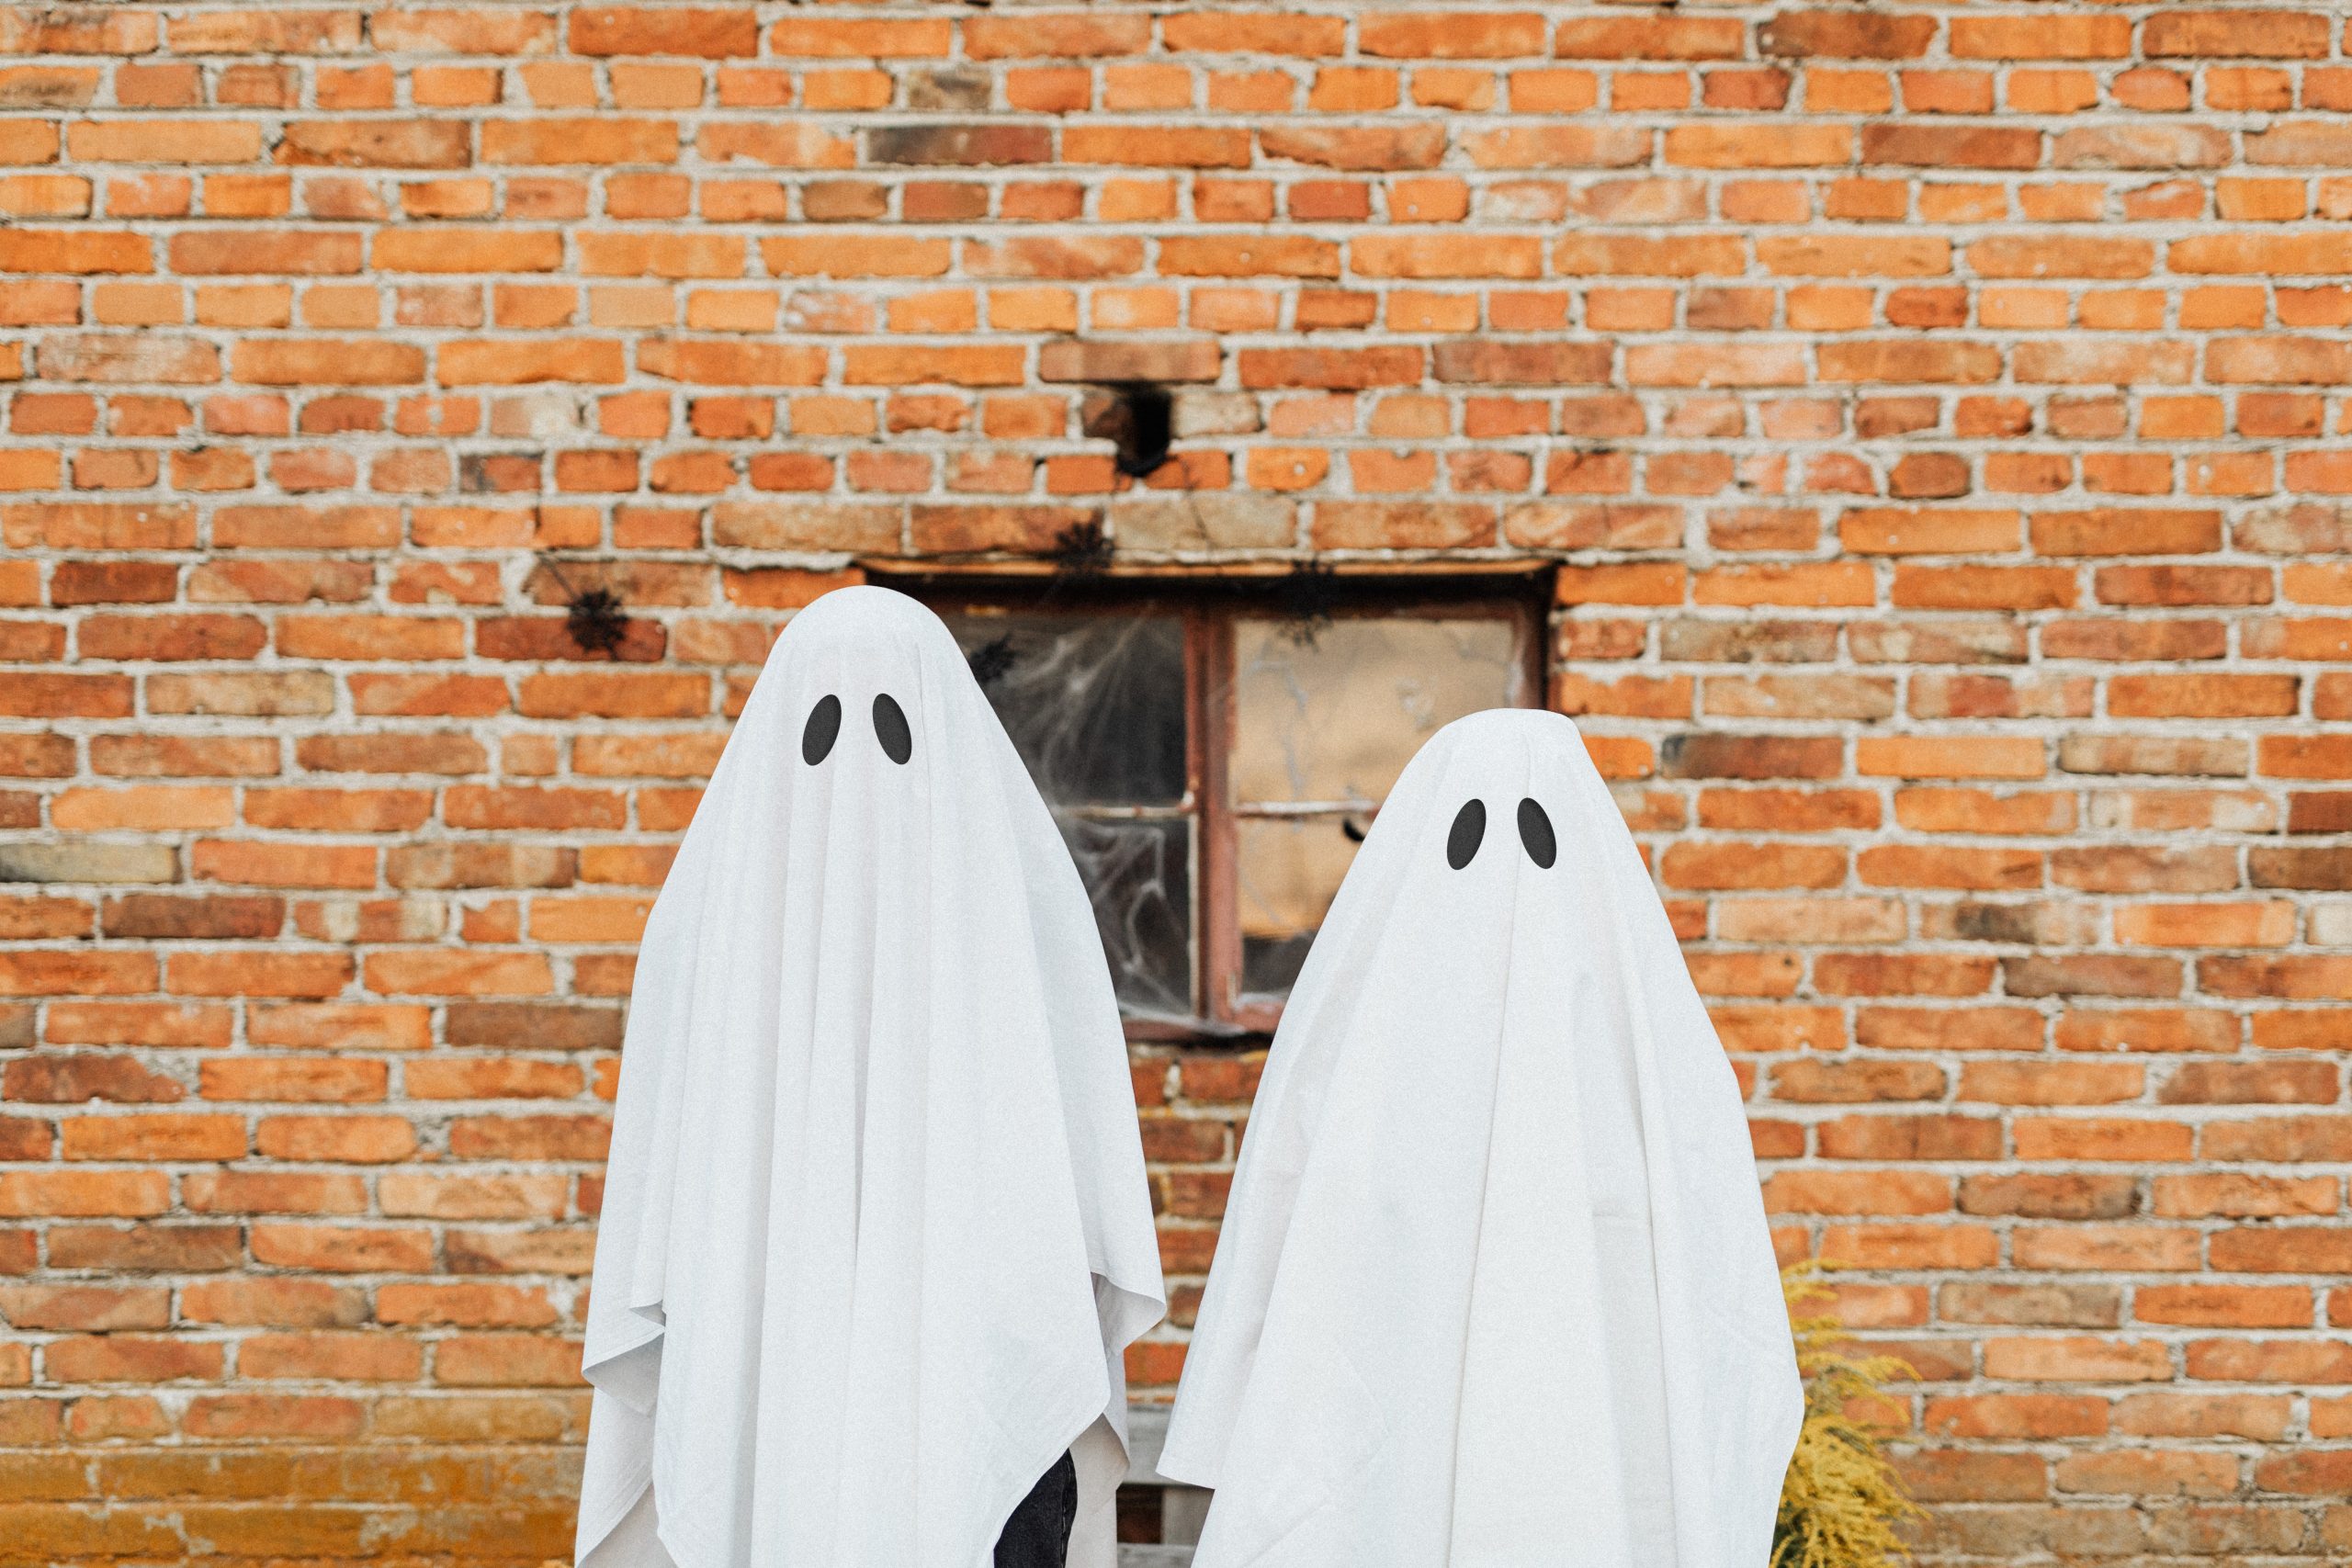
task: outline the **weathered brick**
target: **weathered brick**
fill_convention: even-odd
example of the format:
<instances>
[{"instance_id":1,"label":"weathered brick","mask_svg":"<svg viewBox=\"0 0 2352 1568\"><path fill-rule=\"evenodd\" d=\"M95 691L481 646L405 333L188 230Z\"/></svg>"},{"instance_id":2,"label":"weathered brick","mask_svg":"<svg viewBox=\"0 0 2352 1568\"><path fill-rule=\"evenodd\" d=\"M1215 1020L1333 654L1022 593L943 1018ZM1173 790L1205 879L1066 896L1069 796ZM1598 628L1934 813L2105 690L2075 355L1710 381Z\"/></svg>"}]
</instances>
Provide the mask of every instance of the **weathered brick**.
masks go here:
<instances>
[{"instance_id":1,"label":"weathered brick","mask_svg":"<svg viewBox=\"0 0 2352 1568\"><path fill-rule=\"evenodd\" d=\"M628 55L729 57L756 54L759 30L755 17L738 8L605 6L574 9L569 17L568 43L573 52L588 56Z\"/></svg>"}]
</instances>

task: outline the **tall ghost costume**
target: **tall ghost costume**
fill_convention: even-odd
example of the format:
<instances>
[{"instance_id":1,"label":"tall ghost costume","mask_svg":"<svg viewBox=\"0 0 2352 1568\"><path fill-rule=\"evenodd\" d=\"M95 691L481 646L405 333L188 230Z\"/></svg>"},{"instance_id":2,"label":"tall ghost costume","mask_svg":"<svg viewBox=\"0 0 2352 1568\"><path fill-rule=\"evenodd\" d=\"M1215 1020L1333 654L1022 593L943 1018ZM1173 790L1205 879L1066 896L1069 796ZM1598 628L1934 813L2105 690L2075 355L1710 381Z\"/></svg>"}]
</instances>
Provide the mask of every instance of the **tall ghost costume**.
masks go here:
<instances>
[{"instance_id":1,"label":"tall ghost costume","mask_svg":"<svg viewBox=\"0 0 2352 1568\"><path fill-rule=\"evenodd\" d=\"M1500 709L1462 718L1430 739L1402 775L1346 877L1294 991L1267 1063L1159 1471L1216 1490L1194 1564L1208 1568L1763 1568L1803 1400L1738 1090L1634 844L1569 719Z\"/></svg>"},{"instance_id":2,"label":"tall ghost costume","mask_svg":"<svg viewBox=\"0 0 2352 1568\"><path fill-rule=\"evenodd\" d=\"M796 615L775 644L664 884L643 940L627 1034L583 1361L594 1392L576 1553L585 1568L986 1568L1009 1516L1069 1453L1078 1472L1071 1568L1111 1568L1114 1488L1125 1469L1123 1348L1162 1315L1162 1289L1122 1028L1087 895L1051 818L944 626L906 596L860 586L829 594Z\"/></svg>"}]
</instances>

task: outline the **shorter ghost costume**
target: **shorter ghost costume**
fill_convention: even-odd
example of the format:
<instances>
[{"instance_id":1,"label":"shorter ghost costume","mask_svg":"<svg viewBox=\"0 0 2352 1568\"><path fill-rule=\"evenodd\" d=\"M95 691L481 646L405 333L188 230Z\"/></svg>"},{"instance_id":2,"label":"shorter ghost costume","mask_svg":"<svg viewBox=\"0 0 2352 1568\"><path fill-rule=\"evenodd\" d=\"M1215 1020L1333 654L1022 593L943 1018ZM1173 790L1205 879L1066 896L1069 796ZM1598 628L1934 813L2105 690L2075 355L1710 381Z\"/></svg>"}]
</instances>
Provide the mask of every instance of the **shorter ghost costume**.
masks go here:
<instances>
[{"instance_id":1,"label":"shorter ghost costume","mask_svg":"<svg viewBox=\"0 0 2352 1568\"><path fill-rule=\"evenodd\" d=\"M795 616L768 658L650 917L628 1021L583 1358L594 1391L576 1550L585 1568L987 1568L1015 1506L1034 1495L1069 1538L1069 1568L1112 1568L1114 1488L1125 1469L1123 1351L1163 1310L1156 1246L1121 1024L1087 895L1051 818L944 624L906 596L863 586L830 593Z\"/></svg>"},{"instance_id":2,"label":"shorter ghost costume","mask_svg":"<svg viewBox=\"0 0 2352 1568\"><path fill-rule=\"evenodd\" d=\"M1500 709L1460 719L1430 739L1403 773L1345 879L1292 996L1267 1063L1159 1470L1216 1490L1194 1568L1763 1568L1803 1400L1739 1092L1637 851L1569 719Z\"/></svg>"}]
</instances>

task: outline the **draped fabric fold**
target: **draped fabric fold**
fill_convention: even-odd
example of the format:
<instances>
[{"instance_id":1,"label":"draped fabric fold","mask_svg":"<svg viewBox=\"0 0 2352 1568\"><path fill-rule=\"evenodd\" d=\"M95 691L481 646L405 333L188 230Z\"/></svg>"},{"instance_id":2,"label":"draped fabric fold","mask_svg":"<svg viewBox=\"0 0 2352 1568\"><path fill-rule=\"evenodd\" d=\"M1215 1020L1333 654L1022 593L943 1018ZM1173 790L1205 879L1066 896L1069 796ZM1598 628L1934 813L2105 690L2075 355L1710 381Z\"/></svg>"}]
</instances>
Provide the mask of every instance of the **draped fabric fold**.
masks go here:
<instances>
[{"instance_id":1,"label":"draped fabric fold","mask_svg":"<svg viewBox=\"0 0 2352 1568\"><path fill-rule=\"evenodd\" d=\"M1739 1093L1637 850L1570 720L1555 715L1501 709L1456 721L1430 740L1399 780L1347 875L1294 991L1266 1066L1159 1470L1216 1490L1194 1568L1762 1568L1803 1401Z\"/></svg>"},{"instance_id":2,"label":"draped fabric fold","mask_svg":"<svg viewBox=\"0 0 2352 1568\"><path fill-rule=\"evenodd\" d=\"M592 1289L583 1367L594 1391L576 1554L588 1568L983 1568L1007 1515L1063 1452L1076 1452L1080 1493L1072 1568L1110 1568L1114 1490L1125 1467L1123 1349L1162 1314L1162 1286L1121 1027L1086 894L1047 811L944 625L903 594L854 587L799 611L775 645L652 910L639 958Z\"/></svg>"}]
</instances>

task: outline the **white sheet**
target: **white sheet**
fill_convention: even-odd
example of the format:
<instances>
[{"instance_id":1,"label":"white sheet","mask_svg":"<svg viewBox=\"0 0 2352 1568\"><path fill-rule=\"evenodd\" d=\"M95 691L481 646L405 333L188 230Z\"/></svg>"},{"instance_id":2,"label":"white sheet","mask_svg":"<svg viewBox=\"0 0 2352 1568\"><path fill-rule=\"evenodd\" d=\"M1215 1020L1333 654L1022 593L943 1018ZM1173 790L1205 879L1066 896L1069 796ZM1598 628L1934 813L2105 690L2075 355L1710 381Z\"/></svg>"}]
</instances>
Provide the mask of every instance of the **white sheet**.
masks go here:
<instances>
[{"instance_id":1,"label":"white sheet","mask_svg":"<svg viewBox=\"0 0 2352 1568\"><path fill-rule=\"evenodd\" d=\"M1111 1568L1115 1484L1125 1470L1123 1348L1160 1317L1164 1303L1130 1077L1110 980L1084 889L1052 820L944 625L905 595L865 586L831 592L795 616L774 648L659 897L642 945L627 1036L583 1359L594 1393L576 1555L590 1568L985 1568L1004 1519L1057 1457L1076 1445L1081 1487L1072 1568ZM820 761L810 716L830 697L839 720Z\"/></svg>"},{"instance_id":2,"label":"white sheet","mask_svg":"<svg viewBox=\"0 0 2352 1568\"><path fill-rule=\"evenodd\" d=\"M1498 709L1451 724L1422 748L1379 815L1317 940L1273 1043L1159 1469L1216 1490L1194 1568L1763 1568L1803 1399L1739 1094L1637 851L1569 719ZM1555 840L1555 864L1542 868L1518 826L1522 799L1537 802ZM1463 806L1476 798L1486 818L1475 853L1457 870L1448 856Z\"/></svg>"}]
</instances>

